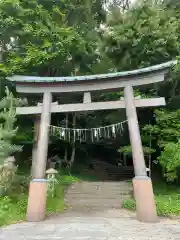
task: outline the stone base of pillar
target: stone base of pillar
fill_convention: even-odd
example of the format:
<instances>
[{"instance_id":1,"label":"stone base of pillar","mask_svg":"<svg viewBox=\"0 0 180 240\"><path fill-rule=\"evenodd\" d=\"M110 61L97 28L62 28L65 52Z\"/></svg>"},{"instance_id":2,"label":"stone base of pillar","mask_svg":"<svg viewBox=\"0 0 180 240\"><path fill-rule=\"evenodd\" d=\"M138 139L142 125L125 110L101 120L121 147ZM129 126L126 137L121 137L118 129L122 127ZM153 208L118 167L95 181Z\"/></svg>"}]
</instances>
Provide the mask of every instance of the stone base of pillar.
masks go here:
<instances>
[{"instance_id":1,"label":"stone base of pillar","mask_svg":"<svg viewBox=\"0 0 180 240\"><path fill-rule=\"evenodd\" d=\"M36 222L41 221L45 219L46 205L47 184L47 181L44 179L35 179L31 181L29 189L29 194L27 212L27 221L32 222Z\"/></svg>"},{"instance_id":2,"label":"stone base of pillar","mask_svg":"<svg viewBox=\"0 0 180 240\"><path fill-rule=\"evenodd\" d=\"M155 203L153 191L151 179L150 178L145 176L140 176L142 177L136 177L133 179L134 197L135 195L136 205L137 218L139 221L148 222L158 222L158 219L156 211L156 205Z\"/></svg>"}]
</instances>

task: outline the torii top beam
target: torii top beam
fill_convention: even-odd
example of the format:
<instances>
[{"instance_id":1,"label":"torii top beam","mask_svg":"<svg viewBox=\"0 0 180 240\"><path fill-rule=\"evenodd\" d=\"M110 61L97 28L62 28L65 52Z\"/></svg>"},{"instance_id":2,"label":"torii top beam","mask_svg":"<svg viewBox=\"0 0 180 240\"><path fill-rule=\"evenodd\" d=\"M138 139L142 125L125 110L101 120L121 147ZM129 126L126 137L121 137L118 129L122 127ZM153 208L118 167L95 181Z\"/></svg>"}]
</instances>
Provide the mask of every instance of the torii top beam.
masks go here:
<instances>
[{"instance_id":1,"label":"torii top beam","mask_svg":"<svg viewBox=\"0 0 180 240\"><path fill-rule=\"evenodd\" d=\"M169 68L176 64L176 61L171 61L162 64L136 70L131 71L111 73L107 74L91 75L83 76L61 77L43 77L27 76L23 76L15 75L6 79L16 82L16 86L17 92L24 93L40 93L49 92L53 93L82 92L87 92L105 90L119 90L119 88L127 86L127 85L136 86L154 83L156 82L160 82L164 80L164 75L168 72Z\"/></svg>"}]
</instances>

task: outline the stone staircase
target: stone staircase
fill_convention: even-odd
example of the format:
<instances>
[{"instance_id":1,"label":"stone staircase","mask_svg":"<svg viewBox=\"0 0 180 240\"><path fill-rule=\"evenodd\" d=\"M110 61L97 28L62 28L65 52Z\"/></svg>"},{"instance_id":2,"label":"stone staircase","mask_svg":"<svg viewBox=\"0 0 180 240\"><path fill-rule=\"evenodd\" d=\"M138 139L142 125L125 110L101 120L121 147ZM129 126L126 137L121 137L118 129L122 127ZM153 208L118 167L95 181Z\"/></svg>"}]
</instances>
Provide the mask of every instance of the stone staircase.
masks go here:
<instances>
[{"instance_id":1,"label":"stone staircase","mask_svg":"<svg viewBox=\"0 0 180 240\"><path fill-rule=\"evenodd\" d=\"M127 199L132 196L132 186L128 183L124 181L120 182L91 182L81 181L83 182L79 182L75 183L68 188L65 195L65 203L68 208L77 209L83 209L87 208L92 209L104 209L117 208L121 208L124 200Z\"/></svg>"},{"instance_id":2,"label":"stone staircase","mask_svg":"<svg viewBox=\"0 0 180 240\"><path fill-rule=\"evenodd\" d=\"M92 163L94 170L94 175L95 175L101 179L101 180L106 181L106 180L111 181L119 181L131 179L134 177L134 170L132 166L119 166L119 167L115 165L102 161L98 160L93 160ZM82 170L85 171L85 169Z\"/></svg>"}]
</instances>

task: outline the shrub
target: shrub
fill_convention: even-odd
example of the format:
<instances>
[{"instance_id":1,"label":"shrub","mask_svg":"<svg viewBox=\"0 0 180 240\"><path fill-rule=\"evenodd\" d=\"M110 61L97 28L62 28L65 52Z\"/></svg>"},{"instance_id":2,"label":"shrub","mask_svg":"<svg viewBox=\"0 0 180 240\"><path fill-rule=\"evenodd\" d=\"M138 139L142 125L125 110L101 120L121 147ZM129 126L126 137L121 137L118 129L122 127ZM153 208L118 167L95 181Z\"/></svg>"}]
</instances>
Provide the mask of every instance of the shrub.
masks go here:
<instances>
[{"instance_id":1,"label":"shrub","mask_svg":"<svg viewBox=\"0 0 180 240\"><path fill-rule=\"evenodd\" d=\"M136 210L136 204L134 199L132 198L128 199L123 202L123 208L124 208L134 211Z\"/></svg>"},{"instance_id":2,"label":"shrub","mask_svg":"<svg viewBox=\"0 0 180 240\"><path fill-rule=\"evenodd\" d=\"M157 212L159 216L166 216L179 215L180 213L180 195L178 194L176 195L171 195L173 196L167 195L160 195L155 197L156 204L157 208Z\"/></svg>"}]
</instances>

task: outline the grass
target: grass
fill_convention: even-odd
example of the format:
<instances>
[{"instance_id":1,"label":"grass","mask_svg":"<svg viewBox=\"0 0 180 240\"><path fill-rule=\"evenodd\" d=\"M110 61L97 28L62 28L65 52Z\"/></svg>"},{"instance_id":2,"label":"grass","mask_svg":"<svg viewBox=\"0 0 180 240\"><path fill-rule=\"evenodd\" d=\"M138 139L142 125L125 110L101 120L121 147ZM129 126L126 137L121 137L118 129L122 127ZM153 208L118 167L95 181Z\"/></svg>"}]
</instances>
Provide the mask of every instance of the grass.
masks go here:
<instances>
[{"instance_id":1,"label":"grass","mask_svg":"<svg viewBox=\"0 0 180 240\"><path fill-rule=\"evenodd\" d=\"M179 216L180 214L180 187L179 187L175 185L167 185L166 183L162 182L163 183L157 182L155 183L153 183L153 187L154 191L156 204L157 208L157 212L159 216L167 216L165 217ZM135 201L132 197L131 199L125 200L123 206L125 207L124 208L135 211L136 207Z\"/></svg>"},{"instance_id":2,"label":"grass","mask_svg":"<svg viewBox=\"0 0 180 240\"><path fill-rule=\"evenodd\" d=\"M15 185L15 189L12 189L11 193L4 197L0 197L0 226L8 225L11 224L25 220L27 207L28 195L28 190L27 192L29 181L28 177L23 176L23 179L21 175L21 179L20 183L19 180ZM53 196L48 196L47 199L47 204L46 211L47 209L47 214L57 213L58 212L62 212L64 209L64 189L69 185L73 183L81 180L80 178L64 174L57 176L58 182L58 184L56 184L55 191L55 195Z\"/></svg>"}]
</instances>

